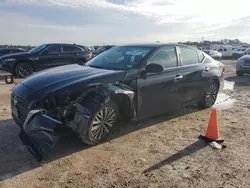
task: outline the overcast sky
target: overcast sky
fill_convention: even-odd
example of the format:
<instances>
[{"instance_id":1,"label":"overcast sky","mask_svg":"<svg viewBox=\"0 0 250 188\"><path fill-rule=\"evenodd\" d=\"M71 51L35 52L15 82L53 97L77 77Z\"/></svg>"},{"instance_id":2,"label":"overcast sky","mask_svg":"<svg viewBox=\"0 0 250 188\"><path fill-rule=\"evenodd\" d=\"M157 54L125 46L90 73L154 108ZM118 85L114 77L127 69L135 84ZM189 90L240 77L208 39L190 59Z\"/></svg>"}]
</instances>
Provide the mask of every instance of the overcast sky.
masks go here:
<instances>
[{"instance_id":1,"label":"overcast sky","mask_svg":"<svg viewBox=\"0 0 250 188\"><path fill-rule=\"evenodd\" d=\"M250 43L250 0L145 0L0 0L0 44L26 44L37 45L42 43L55 42L59 42L76 43L86 45L102 44L141 43L161 41L162 42L195 41L199 41L203 38L209 40L213 40L225 38L236 38Z\"/></svg>"}]
</instances>

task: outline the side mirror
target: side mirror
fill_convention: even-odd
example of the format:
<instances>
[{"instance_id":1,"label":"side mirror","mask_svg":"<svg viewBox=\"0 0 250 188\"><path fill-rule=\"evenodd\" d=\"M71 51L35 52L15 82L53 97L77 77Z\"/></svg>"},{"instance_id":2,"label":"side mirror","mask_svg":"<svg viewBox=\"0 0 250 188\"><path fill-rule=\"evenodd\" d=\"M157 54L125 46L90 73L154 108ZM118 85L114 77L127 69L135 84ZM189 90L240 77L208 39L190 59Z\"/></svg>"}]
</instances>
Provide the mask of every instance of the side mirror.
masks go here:
<instances>
[{"instance_id":1,"label":"side mirror","mask_svg":"<svg viewBox=\"0 0 250 188\"><path fill-rule=\"evenodd\" d=\"M160 64L152 63L153 64L149 64L145 67L145 71L148 73L158 73L163 71L164 67L161 65Z\"/></svg>"}]
</instances>

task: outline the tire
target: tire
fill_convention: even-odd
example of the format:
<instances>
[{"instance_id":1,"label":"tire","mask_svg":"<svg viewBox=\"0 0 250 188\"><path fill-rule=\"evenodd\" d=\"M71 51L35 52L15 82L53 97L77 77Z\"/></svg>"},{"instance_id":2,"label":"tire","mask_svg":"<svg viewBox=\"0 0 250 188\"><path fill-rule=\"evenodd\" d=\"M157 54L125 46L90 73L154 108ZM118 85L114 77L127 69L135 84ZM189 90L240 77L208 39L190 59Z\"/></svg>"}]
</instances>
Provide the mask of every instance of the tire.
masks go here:
<instances>
[{"instance_id":1,"label":"tire","mask_svg":"<svg viewBox=\"0 0 250 188\"><path fill-rule=\"evenodd\" d=\"M212 107L214 105L218 95L219 89L219 85L213 80L211 81L209 81L209 82L206 89L201 102L197 105L200 105L198 106L204 109Z\"/></svg>"},{"instance_id":2,"label":"tire","mask_svg":"<svg viewBox=\"0 0 250 188\"><path fill-rule=\"evenodd\" d=\"M98 144L103 141L104 138L109 134L111 130L115 125L117 121L119 112L118 113L118 108L117 104L113 101L111 100L102 107L95 113L94 114L89 124L84 124L81 128L83 135L80 135L80 139L81 139L83 143L90 145L94 145ZM110 113L109 115L107 114ZM106 115L106 120L105 118Z\"/></svg>"},{"instance_id":3,"label":"tire","mask_svg":"<svg viewBox=\"0 0 250 188\"><path fill-rule=\"evenodd\" d=\"M243 72L237 71L236 70L236 75L239 76L243 76L245 74Z\"/></svg>"},{"instance_id":4,"label":"tire","mask_svg":"<svg viewBox=\"0 0 250 188\"><path fill-rule=\"evenodd\" d=\"M22 63L18 63L15 68L15 72L17 77L22 78L24 78L32 74L34 70L32 65L33 64L24 62Z\"/></svg>"}]
</instances>

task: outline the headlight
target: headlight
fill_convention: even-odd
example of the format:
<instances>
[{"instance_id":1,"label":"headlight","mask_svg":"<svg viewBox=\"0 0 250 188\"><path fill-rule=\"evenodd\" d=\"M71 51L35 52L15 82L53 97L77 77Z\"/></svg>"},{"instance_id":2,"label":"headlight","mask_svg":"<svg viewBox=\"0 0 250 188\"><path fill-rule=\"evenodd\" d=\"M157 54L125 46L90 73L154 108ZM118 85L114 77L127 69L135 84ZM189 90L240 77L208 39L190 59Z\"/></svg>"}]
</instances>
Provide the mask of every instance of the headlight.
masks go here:
<instances>
[{"instance_id":1,"label":"headlight","mask_svg":"<svg viewBox=\"0 0 250 188\"><path fill-rule=\"evenodd\" d=\"M48 96L43 99L43 104L45 105L43 105L45 109L52 109L57 108L55 107L65 106L69 105L72 100L74 100L71 98L73 98L71 94L65 93L67 94L61 94L50 96Z\"/></svg>"},{"instance_id":2,"label":"headlight","mask_svg":"<svg viewBox=\"0 0 250 188\"><path fill-rule=\"evenodd\" d=\"M5 59L4 62L9 62L16 61L16 59L14 58L8 58L10 59Z\"/></svg>"}]
</instances>

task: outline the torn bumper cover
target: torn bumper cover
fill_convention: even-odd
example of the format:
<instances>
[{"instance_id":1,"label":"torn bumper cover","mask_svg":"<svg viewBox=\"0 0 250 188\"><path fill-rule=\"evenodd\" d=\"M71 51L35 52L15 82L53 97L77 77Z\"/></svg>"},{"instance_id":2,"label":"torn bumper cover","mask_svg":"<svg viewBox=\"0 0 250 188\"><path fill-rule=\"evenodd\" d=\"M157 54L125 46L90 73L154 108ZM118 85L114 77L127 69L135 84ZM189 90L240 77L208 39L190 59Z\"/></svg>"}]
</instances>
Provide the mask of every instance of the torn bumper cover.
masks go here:
<instances>
[{"instance_id":1,"label":"torn bumper cover","mask_svg":"<svg viewBox=\"0 0 250 188\"><path fill-rule=\"evenodd\" d=\"M25 144L34 155L36 157L41 161L45 156L52 151L58 142L60 138L62 130L69 129L76 133L79 137L83 138L87 135L89 130L83 125L88 125L96 112L104 105L111 100L111 98L117 94L123 94L127 95L132 102L133 97L134 93L126 88L123 88L115 85L109 84L101 84L94 88L86 90L86 92L84 92L74 101L62 110L62 118L57 118L63 121L62 122L45 115L45 109L38 110L34 110L30 111L25 120L23 127L23 131L25 139L21 139L24 141L27 140ZM94 95L89 98L88 95L90 92L95 91ZM88 144L93 145L93 143L85 139L84 142Z\"/></svg>"},{"instance_id":2,"label":"torn bumper cover","mask_svg":"<svg viewBox=\"0 0 250 188\"><path fill-rule=\"evenodd\" d=\"M31 111L30 111L25 121L23 126L23 130L20 135L21 139L33 155L40 161L50 152L51 152L59 140L60 136L56 133L56 129L62 125L62 122L60 122L44 114L44 110L33 110Z\"/></svg>"}]
</instances>

